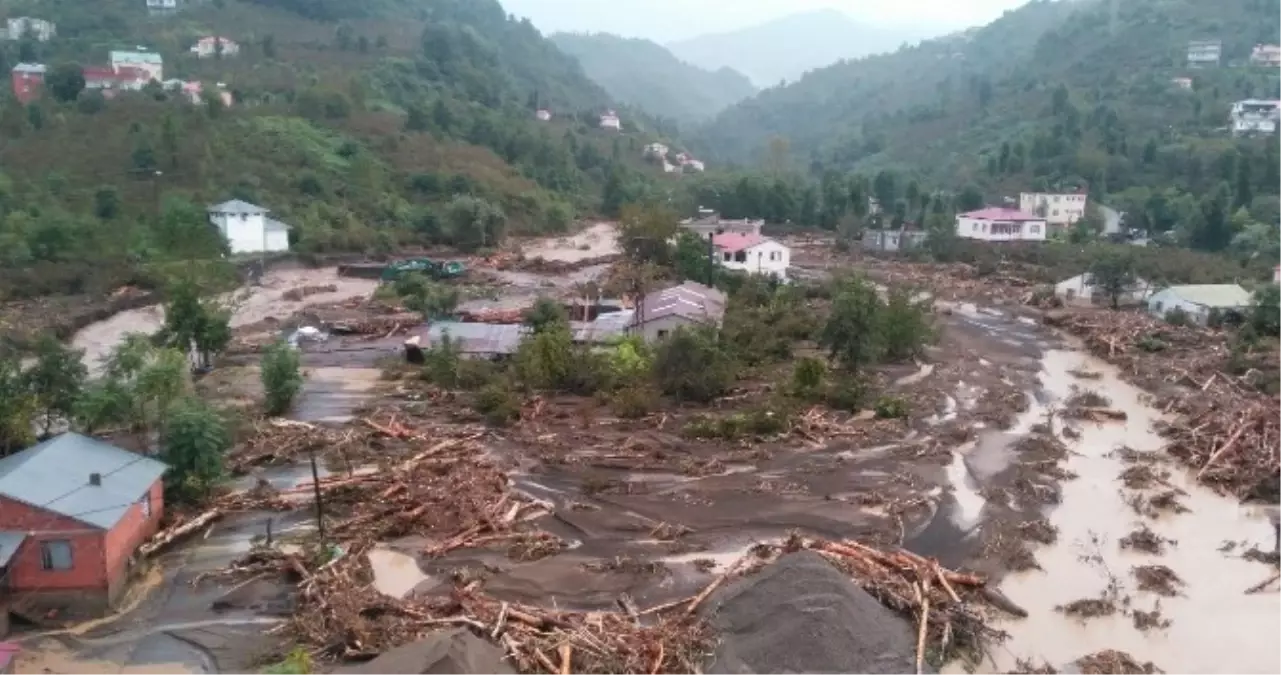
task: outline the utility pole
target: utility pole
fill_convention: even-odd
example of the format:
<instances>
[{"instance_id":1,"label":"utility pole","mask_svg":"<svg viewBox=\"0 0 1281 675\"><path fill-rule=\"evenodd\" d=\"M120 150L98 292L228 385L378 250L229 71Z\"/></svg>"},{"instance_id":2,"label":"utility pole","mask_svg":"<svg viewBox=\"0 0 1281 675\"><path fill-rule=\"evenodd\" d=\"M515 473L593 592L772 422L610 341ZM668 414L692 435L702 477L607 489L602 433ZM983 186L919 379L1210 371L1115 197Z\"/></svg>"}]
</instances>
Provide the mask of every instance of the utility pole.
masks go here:
<instances>
[{"instance_id":1,"label":"utility pole","mask_svg":"<svg viewBox=\"0 0 1281 675\"><path fill-rule=\"evenodd\" d=\"M309 449L310 463L311 472L313 480L313 486L315 502L316 520L319 536L322 547L325 545L326 535L323 520L324 515L322 498L314 447Z\"/></svg>"},{"instance_id":2,"label":"utility pole","mask_svg":"<svg viewBox=\"0 0 1281 675\"><path fill-rule=\"evenodd\" d=\"M153 203L154 213L158 223L161 213L160 186L160 181L163 175L163 172L159 170L155 170L152 177L153 181Z\"/></svg>"}]
</instances>

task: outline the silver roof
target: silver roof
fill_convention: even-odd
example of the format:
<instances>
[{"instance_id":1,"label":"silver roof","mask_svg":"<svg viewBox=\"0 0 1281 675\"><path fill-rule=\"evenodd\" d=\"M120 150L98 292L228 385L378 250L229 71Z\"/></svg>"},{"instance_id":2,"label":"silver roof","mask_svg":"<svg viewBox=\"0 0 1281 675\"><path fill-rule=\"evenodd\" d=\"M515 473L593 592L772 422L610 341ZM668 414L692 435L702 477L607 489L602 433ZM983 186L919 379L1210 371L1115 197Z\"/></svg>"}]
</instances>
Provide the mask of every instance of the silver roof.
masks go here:
<instances>
[{"instance_id":1,"label":"silver roof","mask_svg":"<svg viewBox=\"0 0 1281 675\"><path fill-rule=\"evenodd\" d=\"M270 210L238 199L233 199L208 207L208 211L220 213L259 215L268 213Z\"/></svg>"},{"instance_id":2,"label":"silver roof","mask_svg":"<svg viewBox=\"0 0 1281 675\"><path fill-rule=\"evenodd\" d=\"M441 340L442 336L447 333L456 342L463 353L500 354L515 354L526 328L520 324L495 324L448 321L432 322L428 327L427 343L426 347L431 347Z\"/></svg>"},{"instance_id":3,"label":"silver roof","mask_svg":"<svg viewBox=\"0 0 1281 675\"><path fill-rule=\"evenodd\" d=\"M287 232L290 228L289 226L280 221L270 218L265 218L265 229L268 231L283 231Z\"/></svg>"},{"instance_id":4,"label":"silver roof","mask_svg":"<svg viewBox=\"0 0 1281 675\"><path fill-rule=\"evenodd\" d=\"M27 535L23 532L9 531L0 531L0 568L5 567L16 552L18 548L25 539Z\"/></svg>"},{"instance_id":5,"label":"silver roof","mask_svg":"<svg viewBox=\"0 0 1281 675\"><path fill-rule=\"evenodd\" d=\"M0 495L54 513L103 529L110 529L121 519L131 505L139 500L168 468L164 463L76 433L66 433L0 460ZM101 476L101 485L90 485L90 474Z\"/></svg>"},{"instance_id":6,"label":"silver roof","mask_svg":"<svg viewBox=\"0 0 1281 675\"><path fill-rule=\"evenodd\" d=\"M632 325L640 325L661 318L671 316L679 316L693 321L719 324L724 315L727 298L723 292L693 281L686 281L680 285L646 295L641 302Z\"/></svg>"}]
</instances>

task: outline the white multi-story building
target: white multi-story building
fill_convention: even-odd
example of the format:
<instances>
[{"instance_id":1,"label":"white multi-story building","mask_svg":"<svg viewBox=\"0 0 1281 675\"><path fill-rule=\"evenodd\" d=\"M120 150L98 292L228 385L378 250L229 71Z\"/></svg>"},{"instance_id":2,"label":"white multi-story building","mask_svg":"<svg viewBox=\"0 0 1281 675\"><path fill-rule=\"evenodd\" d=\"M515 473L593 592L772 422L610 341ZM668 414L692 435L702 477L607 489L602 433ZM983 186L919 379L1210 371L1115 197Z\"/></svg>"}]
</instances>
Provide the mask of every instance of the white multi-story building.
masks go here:
<instances>
[{"instance_id":1,"label":"white multi-story building","mask_svg":"<svg viewBox=\"0 0 1281 675\"><path fill-rule=\"evenodd\" d=\"M1275 68L1281 66L1281 46L1269 44L1261 44L1253 46L1250 58L1251 64Z\"/></svg>"},{"instance_id":2,"label":"white multi-story building","mask_svg":"<svg viewBox=\"0 0 1281 675\"><path fill-rule=\"evenodd\" d=\"M599 124L600 128L618 131L621 131L621 120L615 111L611 110L608 110L599 117Z\"/></svg>"},{"instance_id":3,"label":"white multi-story building","mask_svg":"<svg viewBox=\"0 0 1281 675\"><path fill-rule=\"evenodd\" d=\"M1234 103L1229 116L1232 135L1272 134L1277 132L1279 117L1281 117L1281 100L1246 99Z\"/></svg>"},{"instance_id":4,"label":"white multi-story building","mask_svg":"<svg viewBox=\"0 0 1281 675\"><path fill-rule=\"evenodd\" d=\"M664 144L656 142L645 145L643 152L645 157L654 158L665 158L669 152L669 148Z\"/></svg>"},{"instance_id":5,"label":"white multi-story building","mask_svg":"<svg viewBox=\"0 0 1281 675\"><path fill-rule=\"evenodd\" d=\"M1088 196L1085 192L1073 193L1020 193L1019 202L1019 210L1027 214L1038 216L1051 225L1061 226L1070 225L1085 217Z\"/></svg>"},{"instance_id":6,"label":"white multi-story building","mask_svg":"<svg viewBox=\"0 0 1281 675\"><path fill-rule=\"evenodd\" d=\"M996 207L990 207L980 210L959 214L956 219L956 233L957 237L987 241L1044 241L1047 236L1048 223L1044 218L1018 210Z\"/></svg>"},{"instance_id":7,"label":"white multi-story building","mask_svg":"<svg viewBox=\"0 0 1281 675\"><path fill-rule=\"evenodd\" d=\"M215 225L226 240L232 254L288 251L289 248L288 226L267 216L270 210L236 199L208 207L210 222Z\"/></svg>"},{"instance_id":8,"label":"white multi-story building","mask_svg":"<svg viewBox=\"0 0 1281 675\"><path fill-rule=\"evenodd\" d=\"M5 37L10 40L17 40L27 38L42 42L48 41L56 35L56 25L52 22L43 19L27 17L16 17L6 19L5 32Z\"/></svg>"},{"instance_id":9,"label":"white multi-story building","mask_svg":"<svg viewBox=\"0 0 1281 675\"><path fill-rule=\"evenodd\" d=\"M1192 66L1214 66L1219 64L1222 56L1222 42L1218 40L1203 40L1199 41L1189 41L1187 51L1187 63Z\"/></svg>"},{"instance_id":10,"label":"white multi-story building","mask_svg":"<svg viewBox=\"0 0 1281 675\"><path fill-rule=\"evenodd\" d=\"M114 71L119 71L123 68L131 68L145 71L150 78L158 82L163 81L163 58L156 52L112 50L109 54L109 66Z\"/></svg>"},{"instance_id":11,"label":"white multi-story building","mask_svg":"<svg viewBox=\"0 0 1281 675\"><path fill-rule=\"evenodd\" d=\"M217 36L207 36L199 39L189 50L200 58L207 58L219 55L220 47L222 56L232 56L237 55L240 49L240 45L234 41L228 38Z\"/></svg>"},{"instance_id":12,"label":"white multi-story building","mask_svg":"<svg viewBox=\"0 0 1281 675\"><path fill-rule=\"evenodd\" d=\"M722 233L711 236L717 263L727 269L746 272L752 274L770 275L781 280L786 279L790 261L790 249L775 240L763 236L734 233Z\"/></svg>"}]
</instances>

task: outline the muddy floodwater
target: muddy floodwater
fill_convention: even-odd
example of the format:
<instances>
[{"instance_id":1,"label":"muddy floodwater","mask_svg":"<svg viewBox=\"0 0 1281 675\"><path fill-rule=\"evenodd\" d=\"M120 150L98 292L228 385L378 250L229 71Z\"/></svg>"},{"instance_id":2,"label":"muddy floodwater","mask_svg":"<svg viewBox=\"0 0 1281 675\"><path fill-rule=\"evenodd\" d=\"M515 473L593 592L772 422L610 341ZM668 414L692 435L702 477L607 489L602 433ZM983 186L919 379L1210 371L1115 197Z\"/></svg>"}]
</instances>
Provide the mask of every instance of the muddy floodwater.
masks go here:
<instances>
[{"instance_id":1,"label":"muddy floodwater","mask_svg":"<svg viewBox=\"0 0 1281 675\"><path fill-rule=\"evenodd\" d=\"M1127 489L1118 478L1127 466L1115 450L1122 445L1138 451L1161 451L1164 443L1152 428L1160 413L1144 402L1140 390L1121 380L1112 366L1074 351L1047 351L1040 380L1053 403L1070 397L1075 381L1067 371L1083 368L1103 374L1087 386L1111 399L1111 407L1127 412L1127 422L1079 423L1080 439L1066 441L1071 452L1064 466L1079 477L1062 484L1062 503L1048 515L1059 532L1057 543L1034 550L1042 570L1006 576L1000 588L1014 602L1028 611L1030 617L1001 624L1012 638L993 652L996 671L1009 671L1019 657L1060 667L1076 658L1107 648L1128 652L1140 662L1151 661L1168 672L1218 672L1275 673L1281 670L1276 638L1281 631L1281 597L1275 591L1246 595L1244 591L1274 574L1274 568L1240 558L1243 547L1273 548L1273 531L1266 517L1252 509L1195 484L1188 472L1171 463L1165 485L1141 491ZM1165 565L1185 581L1173 598L1139 590L1131 568L1141 565ZM1188 512L1141 516L1129 505L1136 493L1149 494L1173 488L1185 493L1179 499ZM1080 599L1105 597L1110 586L1119 611L1111 616L1080 620L1064 615L1055 608ZM1170 542L1161 556L1121 547L1121 539L1144 524ZM1170 626L1138 631L1129 611L1157 609ZM1221 551L1229 541L1237 544L1234 551ZM1055 433L1060 433L1064 422L1055 419Z\"/></svg>"}]
</instances>

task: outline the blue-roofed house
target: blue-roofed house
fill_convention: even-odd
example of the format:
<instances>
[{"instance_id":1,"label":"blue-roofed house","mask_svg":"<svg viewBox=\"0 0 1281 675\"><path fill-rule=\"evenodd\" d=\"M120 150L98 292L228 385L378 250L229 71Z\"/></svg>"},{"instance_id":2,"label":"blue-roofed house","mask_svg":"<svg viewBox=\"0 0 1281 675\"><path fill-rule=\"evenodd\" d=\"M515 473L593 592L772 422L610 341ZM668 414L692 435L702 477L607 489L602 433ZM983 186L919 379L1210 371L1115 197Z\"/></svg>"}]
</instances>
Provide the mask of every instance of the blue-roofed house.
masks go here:
<instances>
[{"instance_id":1,"label":"blue-roofed house","mask_svg":"<svg viewBox=\"0 0 1281 675\"><path fill-rule=\"evenodd\" d=\"M62 616L98 614L112 606L125 590L133 556L138 547L158 530L163 510L163 475L168 467L161 462L79 434L66 433L0 460L0 599L7 595L16 609L59 610Z\"/></svg>"}]
</instances>

